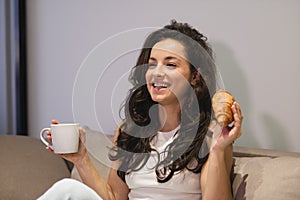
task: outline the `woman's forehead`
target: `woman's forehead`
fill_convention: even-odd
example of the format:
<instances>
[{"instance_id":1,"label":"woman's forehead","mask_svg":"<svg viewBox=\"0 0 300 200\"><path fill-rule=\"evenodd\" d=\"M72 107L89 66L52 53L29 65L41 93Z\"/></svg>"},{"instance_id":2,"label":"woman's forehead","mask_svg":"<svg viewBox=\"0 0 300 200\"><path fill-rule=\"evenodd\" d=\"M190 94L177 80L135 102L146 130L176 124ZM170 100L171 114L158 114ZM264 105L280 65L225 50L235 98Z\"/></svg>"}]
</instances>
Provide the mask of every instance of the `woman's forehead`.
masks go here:
<instances>
[{"instance_id":1,"label":"woman's forehead","mask_svg":"<svg viewBox=\"0 0 300 200\"><path fill-rule=\"evenodd\" d=\"M181 57L185 58L186 56L185 48L184 47L181 43L176 40L172 39L166 39L159 42L154 45L151 52L151 56L155 56L157 54L163 53L173 55L176 57Z\"/></svg>"}]
</instances>

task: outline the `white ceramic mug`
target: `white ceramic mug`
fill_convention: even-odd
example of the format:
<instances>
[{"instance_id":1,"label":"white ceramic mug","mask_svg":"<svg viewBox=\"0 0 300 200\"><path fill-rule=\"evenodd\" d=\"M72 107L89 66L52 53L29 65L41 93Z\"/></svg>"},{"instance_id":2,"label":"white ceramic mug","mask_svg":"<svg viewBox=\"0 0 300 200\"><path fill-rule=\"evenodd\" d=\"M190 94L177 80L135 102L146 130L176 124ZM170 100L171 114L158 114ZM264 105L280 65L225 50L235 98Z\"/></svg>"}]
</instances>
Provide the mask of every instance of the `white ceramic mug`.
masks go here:
<instances>
[{"instance_id":1,"label":"white ceramic mug","mask_svg":"<svg viewBox=\"0 0 300 200\"><path fill-rule=\"evenodd\" d=\"M62 123L60 124L51 124L50 127L52 128L45 128L41 130L40 134L40 138L42 142L46 145L50 147L54 150L54 153L61 154L71 153L75 153L78 151L79 137L79 129L80 125L77 123ZM52 142L48 141L48 140L45 135L46 131L51 131Z\"/></svg>"}]
</instances>

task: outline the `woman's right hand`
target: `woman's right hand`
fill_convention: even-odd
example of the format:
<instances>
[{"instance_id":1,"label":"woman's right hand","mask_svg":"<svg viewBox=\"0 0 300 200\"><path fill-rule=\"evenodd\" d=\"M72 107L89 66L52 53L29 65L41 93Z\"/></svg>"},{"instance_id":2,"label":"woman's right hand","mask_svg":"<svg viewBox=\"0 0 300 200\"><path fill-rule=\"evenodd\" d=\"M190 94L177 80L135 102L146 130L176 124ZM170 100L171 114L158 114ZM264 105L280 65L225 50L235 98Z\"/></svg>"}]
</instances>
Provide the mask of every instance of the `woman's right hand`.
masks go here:
<instances>
[{"instance_id":1,"label":"woman's right hand","mask_svg":"<svg viewBox=\"0 0 300 200\"><path fill-rule=\"evenodd\" d=\"M63 158L75 164L82 161L88 155L85 144L85 134L86 134L83 128L80 127L79 130L79 134L80 138L79 141L78 152L77 153L63 154L56 154L59 155ZM51 131L48 131L47 133L47 137L48 141L52 142ZM52 120L52 124L58 124L60 123L56 120ZM54 152L52 148L48 146L49 147L45 147L51 152L54 153Z\"/></svg>"}]
</instances>

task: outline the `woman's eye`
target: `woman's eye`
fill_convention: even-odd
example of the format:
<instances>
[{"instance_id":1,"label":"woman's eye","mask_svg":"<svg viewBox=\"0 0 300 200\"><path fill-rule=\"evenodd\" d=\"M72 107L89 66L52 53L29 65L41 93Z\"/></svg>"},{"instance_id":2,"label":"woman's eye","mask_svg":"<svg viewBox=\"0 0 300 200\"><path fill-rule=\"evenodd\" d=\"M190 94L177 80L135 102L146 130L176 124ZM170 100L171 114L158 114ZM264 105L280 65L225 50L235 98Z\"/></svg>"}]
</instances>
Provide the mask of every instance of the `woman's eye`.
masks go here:
<instances>
[{"instance_id":1,"label":"woman's eye","mask_svg":"<svg viewBox=\"0 0 300 200\"><path fill-rule=\"evenodd\" d=\"M148 67L156 67L157 64L153 63L148 63Z\"/></svg>"},{"instance_id":2,"label":"woman's eye","mask_svg":"<svg viewBox=\"0 0 300 200\"><path fill-rule=\"evenodd\" d=\"M178 66L174 63L168 63L167 66L171 67L175 67Z\"/></svg>"}]
</instances>

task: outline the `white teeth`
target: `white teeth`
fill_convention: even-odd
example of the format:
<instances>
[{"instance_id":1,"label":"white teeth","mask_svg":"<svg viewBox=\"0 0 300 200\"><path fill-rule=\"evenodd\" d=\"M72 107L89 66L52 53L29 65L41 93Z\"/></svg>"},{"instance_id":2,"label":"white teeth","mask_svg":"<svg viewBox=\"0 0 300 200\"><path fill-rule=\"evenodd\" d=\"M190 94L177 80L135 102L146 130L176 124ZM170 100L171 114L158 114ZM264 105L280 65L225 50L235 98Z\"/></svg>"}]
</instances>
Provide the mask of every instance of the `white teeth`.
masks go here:
<instances>
[{"instance_id":1,"label":"white teeth","mask_svg":"<svg viewBox=\"0 0 300 200\"><path fill-rule=\"evenodd\" d=\"M163 83L154 83L154 85L153 83L154 87L161 87L166 88L167 86L167 84Z\"/></svg>"}]
</instances>

